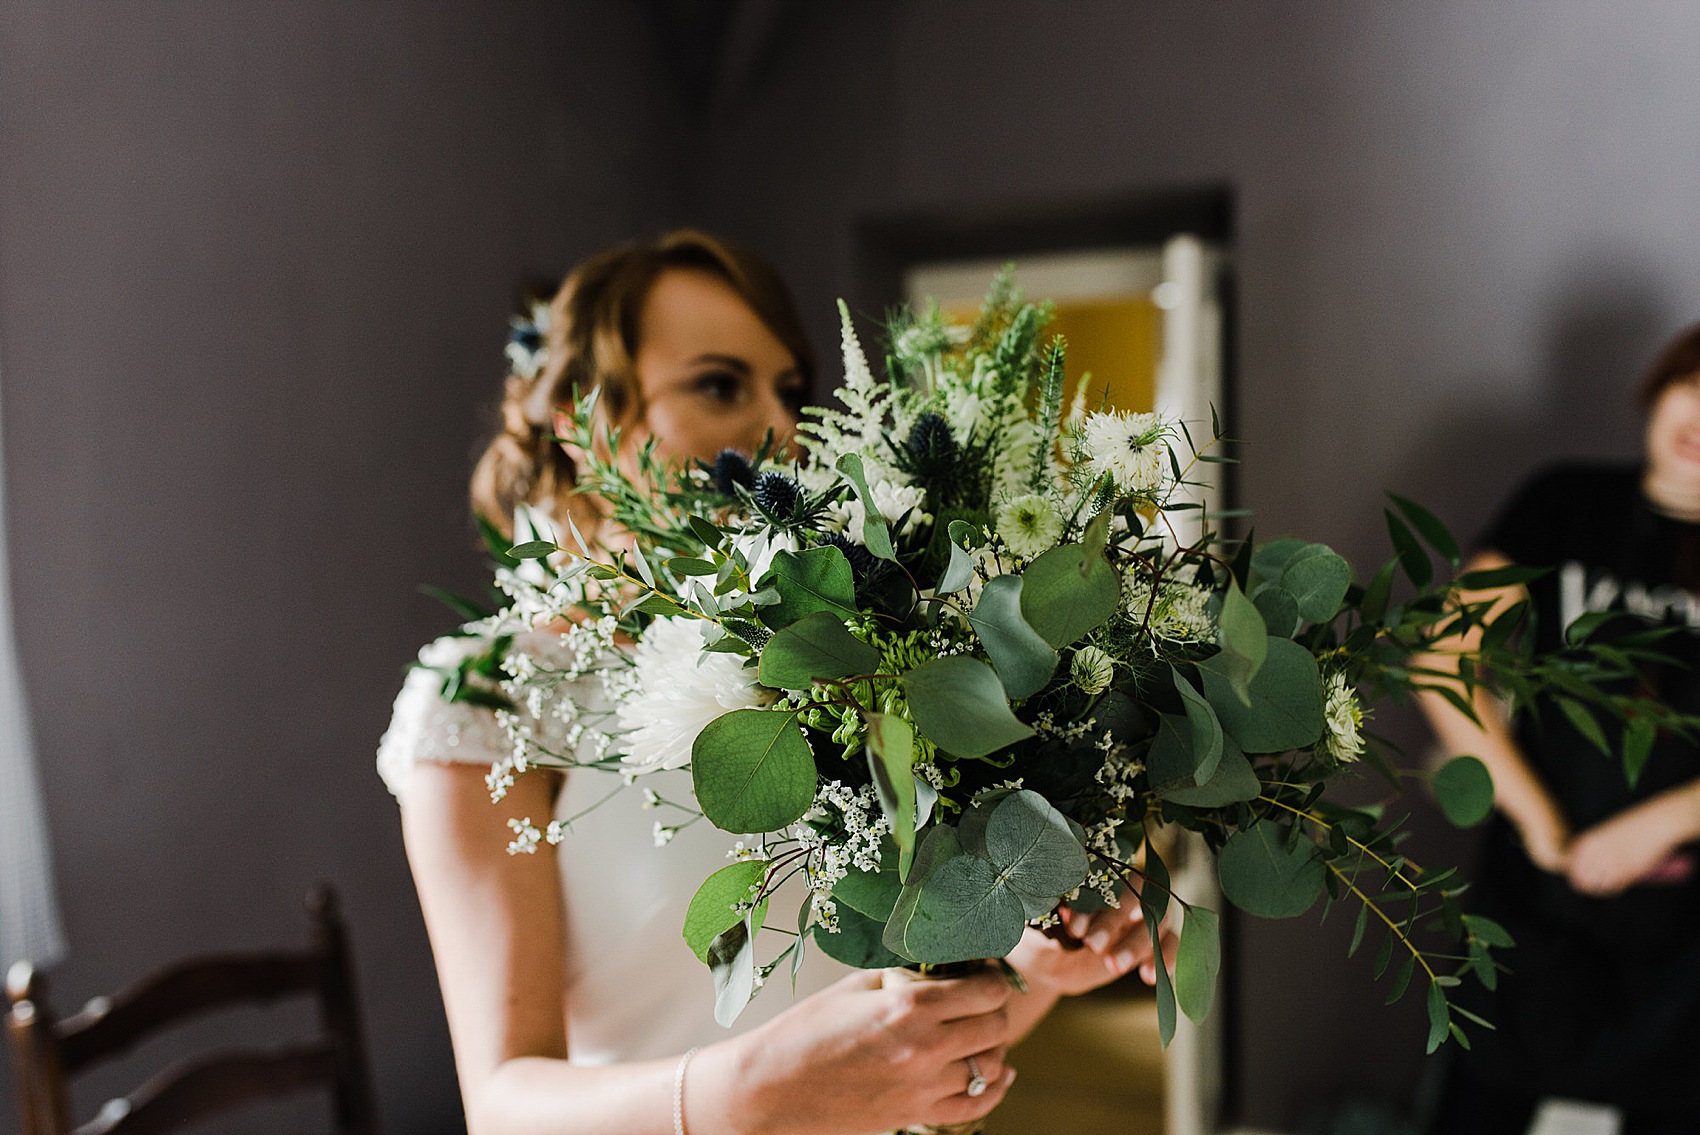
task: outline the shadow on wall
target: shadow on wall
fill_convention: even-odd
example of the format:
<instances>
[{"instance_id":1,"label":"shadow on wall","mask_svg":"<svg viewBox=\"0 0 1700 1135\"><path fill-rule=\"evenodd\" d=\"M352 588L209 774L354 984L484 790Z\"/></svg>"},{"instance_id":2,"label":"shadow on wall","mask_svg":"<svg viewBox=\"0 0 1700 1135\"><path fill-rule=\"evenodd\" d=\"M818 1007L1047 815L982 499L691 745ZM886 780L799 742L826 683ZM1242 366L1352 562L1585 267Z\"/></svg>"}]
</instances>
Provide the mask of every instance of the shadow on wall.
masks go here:
<instances>
[{"instance_id":1,"label":"shadow on wall","mask_svg":"<svg viewBox=\"0 0 1700 1135\"><path fill-rule=\"evenodd\" d=\"M1633 460L1640 452L1643 421L1635 390L1655 354L1695 313L1673 311L1665 289L1639 271L1611 261L1586 260L1571 277L1578 282L1552 300L1541 345L1523 373L1511 376L1483 374L1472 386L1481 392L1510 391L1499 398L1485 392L1475 404L1454 406L1417 433L1391 484L1405 486L1451 527L1465 549L1515 487L1540 466L1563 460Z\"/></svg>"}]
</instances>

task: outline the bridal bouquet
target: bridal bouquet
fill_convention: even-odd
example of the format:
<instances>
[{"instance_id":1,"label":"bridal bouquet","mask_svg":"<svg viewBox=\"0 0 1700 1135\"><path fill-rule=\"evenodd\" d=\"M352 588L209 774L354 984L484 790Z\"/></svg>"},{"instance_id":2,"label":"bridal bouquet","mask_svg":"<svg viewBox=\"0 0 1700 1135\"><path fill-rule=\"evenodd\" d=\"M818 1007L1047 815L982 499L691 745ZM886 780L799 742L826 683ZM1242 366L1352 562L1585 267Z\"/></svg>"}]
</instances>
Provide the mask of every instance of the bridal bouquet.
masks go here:
<instances>
[{"instance_id":1,"label":"bridal bouquet","mask_svg":"<svg viewBox=\"0 0 1700 1135\"><path fill-rule=\"evenodd\" d=\"M807 411L796 455L728 453L683 471L658 462L650 444L626 459L588 396L559 428L580 455L579 486L606 510L600 545L523 521L499 579L514 601L499 623L508 630L569 618L570 665L512 653L503 661L516 754L491 772L496 795L530 764L609 769L660 803L742 837L730 863L708 875L691 904L683 935L714 974L720 1019L728 1022L784 958L800 966L808 943L855 967L926 966L1007 956L1028 926L1055 926L1059 904L1088 910L1135 900L1153 936L1171 907L1185 908L1173 974L1158 963L1157 999L1165 1044L1181 1010L1197 1020L1210 1009L1219 961L1218 915L1174 893L1154 834L1171 827L1197 832L1216 853L1222 895L1255 916L1296 917L1322 901L1356 910L1352 949L1376 939L1375 975L1391 972L1392 1000L1414 983L1428 999L1430 1051L1450 1035L1468 1043L1447 991L1467 977L1494 984L1503 929L1460 910L1452 871L1425 870L1399 853L1403 833L1382 807L1341 804L1337 786L1361 762L1400 782L1364 727L1371 700L1430 686L1460 704L1491 673L1518 694L1557 687L1577 716L1624 715L1626 701L1599 684L1631 670L1637 644L1537 658L1516 643L1517 610L1497 618L1457 590L1504 586L1536 574L1512 568L1435 584L1431 551L1456 568L1459 552L1438 521L1399 497L1386 515L1397 556L1361 587L1343 558L1316 542L1225 540L1193 492L1220 439L1194 438L1187 423L1065 404L1064 343L1046 339L1047 307L1023 302L1006 272L972 326L951 326L933 309L893 318L883 379L874 375L843 305L844 380L836 407ZM1460 757L1432 775L1432 789L1455 822L1477 823L1491 807L1492 784L1479 761ZM807 884L800 910L782 917L784 949L762 960L773 892L791 876ZM1448 639L1485 624L1481 645L1450 673L1412 662ZM665 801L643 784L646 771L689 766L695 802ZM563 837L567 825L515 822L517 851ZM1627 735L1642 755L1661 719L1645 705ZM549 744L531 721L561 724L566 741Z\"/></svg>"}]
</instances>

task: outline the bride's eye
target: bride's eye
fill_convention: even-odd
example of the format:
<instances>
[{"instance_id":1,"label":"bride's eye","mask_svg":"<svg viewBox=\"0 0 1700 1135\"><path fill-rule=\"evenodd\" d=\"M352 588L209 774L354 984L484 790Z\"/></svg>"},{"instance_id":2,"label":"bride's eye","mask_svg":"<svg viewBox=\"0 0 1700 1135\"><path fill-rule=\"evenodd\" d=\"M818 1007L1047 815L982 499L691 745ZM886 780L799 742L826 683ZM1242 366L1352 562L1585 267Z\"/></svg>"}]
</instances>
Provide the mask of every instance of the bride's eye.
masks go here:
<instances>
[{"instance_id":1,"label":"bride's eye","mask_svg":"<svg viewBox=\"0 0 1700 1135\"><path fill-rule=\"evenodd\" d=\"M777 393L784 408L794 415L800 415L807 402L808 389L804 383L799 382L783 385Z\"/></svg>"},{"instance_id":2,"label":"bride's eye","mask_svg":"<svg viewBox=\"0 0 1700 1135\"><path fill-rule=\"evenodd\" d=\"M737 405L743 398L743 382L741 377L729 371L709 371L698 376L693 380L692 388L695 392L712 401L727 406Z\"/></svg>"}]
</instances>

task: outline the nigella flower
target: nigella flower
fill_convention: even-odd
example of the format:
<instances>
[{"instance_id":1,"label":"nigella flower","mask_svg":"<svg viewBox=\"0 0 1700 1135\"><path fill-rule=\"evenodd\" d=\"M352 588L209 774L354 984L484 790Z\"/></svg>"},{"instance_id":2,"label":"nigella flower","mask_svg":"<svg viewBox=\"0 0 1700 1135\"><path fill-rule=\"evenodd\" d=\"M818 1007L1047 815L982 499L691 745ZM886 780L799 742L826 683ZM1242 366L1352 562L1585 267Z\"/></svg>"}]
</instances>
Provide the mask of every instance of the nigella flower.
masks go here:
<instances>
[{"instance_id":1,"label":"nigella flower","mask_svg":"<svg viewBox=\"0 0 1700 1135\"><path fill-rule=\"evenodd\" d=\"M717 490L724 496L735 497L737 488L754 489L756 479L754 470L748 458L734 449L723 449L716 457L711 467L712 477Z\"/></svg>"},{"instance_id":2,"label":"nigella flower","mask_svg":"<svg viewBox=\"0 0 1700 1135\"><path fill-rule=\"evenodd\" d=\"M777 520L784 521L793 519L800 491L799 482L784 474L770 471L761 474L756 478L754 493L756 502L762 510Z\"/></svg>"},{"instance_id":3,"label":"nigella flower","mask_svg":"<svg viewBox=\"0 0 1700 1135\"><path fill-rule=\"evenodd\" d=\"M689 763L695 739L709 723L730 710L762 707L770 703L774 695L761 687L737 655L704 652L703 621L689 615L656 619L641 638L633 653L634 687L616 706L617 720L626 733L624 763L643 771L678 768Z\"/></svg>"},{"instance_id":4,"label":"nigella flower","mask_svg":"<svg viewBox=\"0 0 1700 1135\"><path fill-rule=\"evenodd\" d=\"M1096 476L1109 476L1121 492L1155 498L1163 486L1166 453L1163 441L1166 431L1164 422L1154 413L1117 414L1096 412L1087 417L1082 430L1082 442L1089 469Z\"/></svg>"},{"instance_id":5,"label":"nigella flower","mask_svg":"<svg viewBox=\"0 0 1700 1135\"><path fill-rule=\"evenodd\" d=\"M1216 635L1216 623L1209 610L1210 593L1205 589L1174 580L1164 580L1153 597L1150 579L1140 573L1128 577L1125 610L1134 621L1143 625L1152 637L1175 642L1212 642Z\"/></svg>"},{"instance_id":6,"label":"nigella flower","mask_svg":"<svg viewBox=\"0 0 1700 1135\"><path fill-rule=\"evenodd\" d=\"M997 531L1010 551L1023 559L1030 559L1056 545L1063 532L1064 519L1053 503L1042 493L1029 493L1017 497L999 506L997 514Z\"/></svg>"},{"instance_id":7,"label":"nigella flower","mask_svg":"<svg viewBox=\"0 0 1700 1135\"><path fill-rule=\"evenodd\" d=\"M1109 654L1096 646L1087 645L1081 648L1074 654L1071 664L1071 678L1087 695L1094 696L1109 688L1114 678L1114 662Z\"/></svg>"},{"instance_id":8,"label":"nigella flower","mask_svg":"<svg viewBox=\"0 0 1700 1135\"><path fill-rule=\"evenodd\" d=\"M1329 754L1342 763L1356 761L1364 751L1361 729L1363 713L1353 689L1343 673L1336 671L1328 677L1324 709L1325 730L1324 741Z\"/></svg>"}]
</instances>

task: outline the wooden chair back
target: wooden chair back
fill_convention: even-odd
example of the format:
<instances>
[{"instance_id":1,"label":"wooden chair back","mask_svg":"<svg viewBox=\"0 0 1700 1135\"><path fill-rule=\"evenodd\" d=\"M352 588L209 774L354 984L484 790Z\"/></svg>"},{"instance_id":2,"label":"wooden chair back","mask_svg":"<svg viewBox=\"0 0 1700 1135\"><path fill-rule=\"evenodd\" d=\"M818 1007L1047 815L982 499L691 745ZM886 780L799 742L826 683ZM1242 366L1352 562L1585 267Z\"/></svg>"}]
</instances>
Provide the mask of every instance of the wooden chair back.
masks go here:
<instances>
[{"instance_id":1,"label":"wooden chair back","mask_svg":"<svg viewBox=\"0 0 1700 1135\"><path fill-rule=\"evenodd\" d=\"M312 940L306 949L200 956L157 969L115 995L92 998L78 1014L57 1018L47 1001L45 977L27 963L15 964L7 976L8 1024L19 1080L23 1135L155 1135L266 1100L310 1089L329 1091L336 1132L346 1135L377 1135L378 1128L346 934L332 889L320 886L307 897ZM317 1000L319 1035L268 1049L227 1049L172 1064L125 1097L109 1101L94 1118L77 1125L72 1116L70 1085L84 1071L185 1020L222 1008L265 1004L300 995Z\"/></svg>"}]
</instances>

